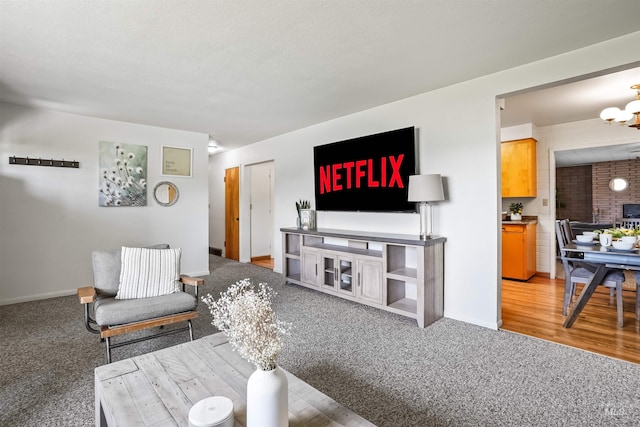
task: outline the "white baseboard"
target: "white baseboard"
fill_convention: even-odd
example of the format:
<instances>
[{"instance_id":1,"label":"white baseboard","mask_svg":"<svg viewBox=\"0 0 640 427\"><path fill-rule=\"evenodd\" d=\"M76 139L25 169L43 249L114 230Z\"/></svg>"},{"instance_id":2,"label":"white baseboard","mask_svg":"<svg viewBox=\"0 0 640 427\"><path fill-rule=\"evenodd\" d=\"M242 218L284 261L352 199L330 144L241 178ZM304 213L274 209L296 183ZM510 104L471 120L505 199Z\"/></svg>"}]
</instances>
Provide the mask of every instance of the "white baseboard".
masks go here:
<instances>
[{"instance_id":1,"label":"white baseboard","mask_svg":"<svg viewBox=\"0 0 640 427\"><path fill-rule=\"evenodd\" d=\"M476 318L471 318L463 316L453 316L445 311L444 316L445 317L457 320L487 328L494 330L498 330L501 325L501 320L498 322L489 322L481 321Z\"/></svg>"},{"instance_id":2,"label":"white baseboard","mask_svg":"<svg viewBox=\"0 0 640 427\"><path fill-rule=\"evenodd\" d=\"M7 299L0 299L0 305L7 305L46 299L64 296L74 295L77 293L77 289L69 289L71 290L66 290L40 294L19 297ZM210 273L209 269L205 271L198 272L182 273L188 276L195 277L208 276Z\"/></svg>"},{"instance_id":3,"label":"white baseboard","mask_svg":"<svg viewBox=\"0 0 640 427\"><path fill-rule=\"evenodd\" d=\"M66 290L48 293L26 296L8 299L4 299L0 300L0 305L7 305L19 303L28 302L39 300L52 298L64 296L75 295L78 289L73 289L71 290Z\"/></svg>"}]
</instances>

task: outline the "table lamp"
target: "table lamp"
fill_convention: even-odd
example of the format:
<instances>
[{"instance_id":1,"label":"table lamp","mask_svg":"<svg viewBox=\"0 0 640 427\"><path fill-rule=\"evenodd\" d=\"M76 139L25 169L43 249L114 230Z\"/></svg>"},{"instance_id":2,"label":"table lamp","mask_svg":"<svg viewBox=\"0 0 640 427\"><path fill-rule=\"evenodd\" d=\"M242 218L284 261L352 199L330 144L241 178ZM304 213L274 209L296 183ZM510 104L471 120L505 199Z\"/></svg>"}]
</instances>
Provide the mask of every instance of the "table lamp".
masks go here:
<instances>
[{"instance_id":1,"label":"table lamp","mask_svg":"<svg viewBox=\"0 0 640 427\"><path fill-rule=\"evenodd\" d=\"M440 201L444 200L444 195L441 174L429 174L427 175L413 175L409 177L408 194L408 202L419 202L420 222L420 239L424 240L432 238L433 234L432 229L432 202Z\"/></svg>"}]
</instances>

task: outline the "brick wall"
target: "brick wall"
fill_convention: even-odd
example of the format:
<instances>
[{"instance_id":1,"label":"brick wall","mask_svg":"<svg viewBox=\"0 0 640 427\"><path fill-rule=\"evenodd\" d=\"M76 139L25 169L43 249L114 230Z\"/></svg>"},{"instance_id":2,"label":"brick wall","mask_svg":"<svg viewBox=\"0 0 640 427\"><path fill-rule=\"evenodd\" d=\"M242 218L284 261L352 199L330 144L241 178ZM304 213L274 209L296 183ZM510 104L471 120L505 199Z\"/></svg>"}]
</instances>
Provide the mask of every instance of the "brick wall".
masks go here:
<instances>
[{"instance_id":1,"label":"brick wall","mask_svg":"<svg viewBox=\"0 0 640 427\"><path fill-rule=\"evenodd\" d=\"M598 212L598 223L613 223L615 219L622 217L622 205L626 203L640 203L640 159L596 163L592 165L556 168L556 218L568 218L575 221L593 222L593 210ZM621 192L615 192L609 189L609 180L614 177L625 178L629 183L629 187Z\"/></svg>"},{"instance_id":2,"label":"brick wall","mask_svg":"<svg viewBox=\"0 0 640 427\"><path fill-rule=\"evenodd\" d=\"M592 178L593 208L598 210L599 214L599 222L604 222L611 223L617 218L622 218L622 205L626 203L640 203L640 159L629 160L597 163L592 165ZM615 192L609 189L609 180L614 177L626 179L629 183L628 189L620 192Z\"/></svg>"},{"instance_id":3,"label":"brick wall","mask_svg":"<svg viewBox=\"0 0 640 427\"><path fill-rule=\"evenodd\" d=\"M564 167L556 169L556 214L557 218L562 219L567 218L574 221L592 222L592 165L584 166Z\"/></svg>"}]
</instances>

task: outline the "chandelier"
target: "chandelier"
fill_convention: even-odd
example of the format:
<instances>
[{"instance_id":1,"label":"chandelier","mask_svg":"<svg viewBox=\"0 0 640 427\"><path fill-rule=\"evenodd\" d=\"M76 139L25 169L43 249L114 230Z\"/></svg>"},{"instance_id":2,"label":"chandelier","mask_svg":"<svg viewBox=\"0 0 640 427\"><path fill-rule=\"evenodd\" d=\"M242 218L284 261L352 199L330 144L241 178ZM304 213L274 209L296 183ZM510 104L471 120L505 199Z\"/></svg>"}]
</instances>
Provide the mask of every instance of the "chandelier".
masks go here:
<instances>
[{"instance_id":1,"label":"chandelier","mask_svg":"<svg viewBox=\"0 0 640 427\"><path fill-rule=\"evenodd\" d=\"M615 122L621 125L631 120L635 119L635 122L628 125L640 130L640 84L636 84L630 87L637 91L636 99L627 104L624 110L614 107L605 108L600 114L600 118L609 123Z\"/></svg>"}]
</instances>

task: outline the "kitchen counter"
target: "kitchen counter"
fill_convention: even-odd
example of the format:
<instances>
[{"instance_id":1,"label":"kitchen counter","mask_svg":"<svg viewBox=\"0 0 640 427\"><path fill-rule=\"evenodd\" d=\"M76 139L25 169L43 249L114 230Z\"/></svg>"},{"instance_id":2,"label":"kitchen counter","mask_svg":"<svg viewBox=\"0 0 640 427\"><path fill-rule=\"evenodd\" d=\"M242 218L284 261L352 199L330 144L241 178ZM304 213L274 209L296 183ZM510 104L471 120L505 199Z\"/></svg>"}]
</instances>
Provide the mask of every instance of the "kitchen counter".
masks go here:
<instances>
[{"instance_id":1,"label":"kitchen counter","mask_svg":"<svg viewBox=\"0 0 640 427\"><path fill-rule=\"evenodd\" d=\"M531 224L537 224L539 220L535 219L523 219L515 221L507 220L502 221L502 224L520 224L524 225Z\"/></svg>"},{"instance_id":2,"label":"kitchen counter","mask_svg":"<svg viewBox=\"0 0 640 427\"><path fill-rule=\"evenodd\" d=\"M538 222L537 216L525 216L527 215L523 216L521 220L504 220L503 219L502 224L519 224L524 225L533 224L537 224Z\"/></svg>"}]
</instances>

